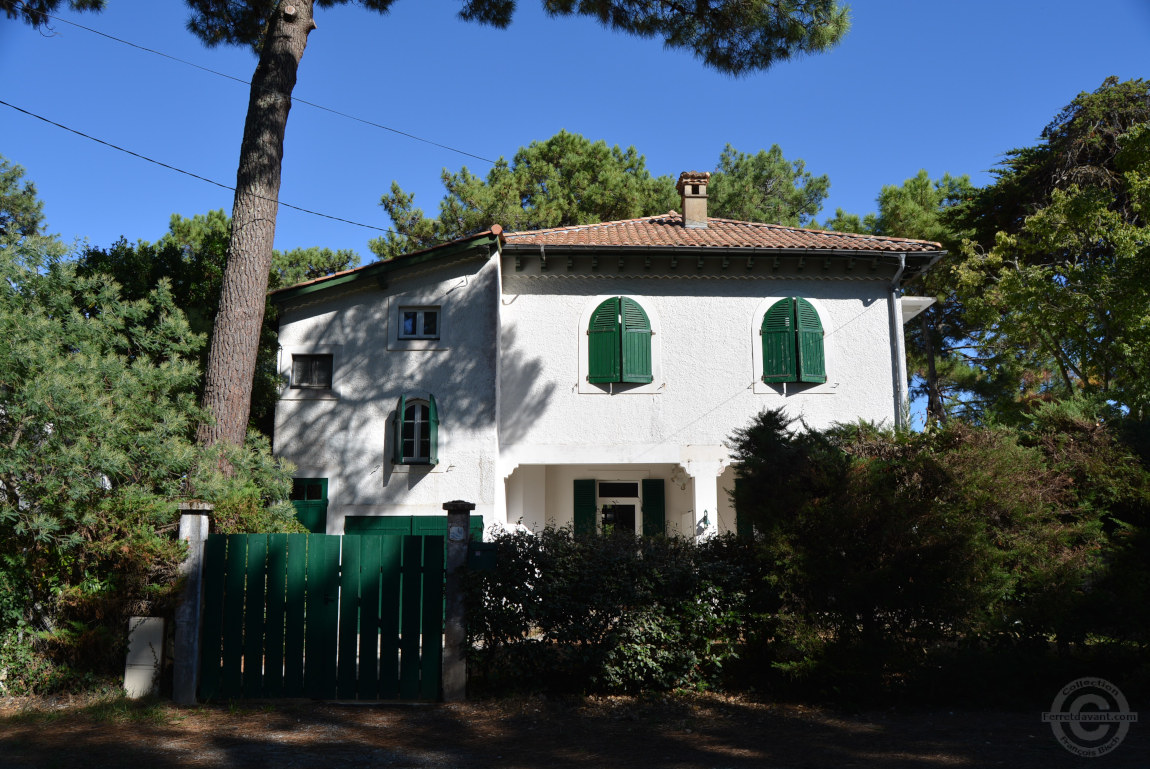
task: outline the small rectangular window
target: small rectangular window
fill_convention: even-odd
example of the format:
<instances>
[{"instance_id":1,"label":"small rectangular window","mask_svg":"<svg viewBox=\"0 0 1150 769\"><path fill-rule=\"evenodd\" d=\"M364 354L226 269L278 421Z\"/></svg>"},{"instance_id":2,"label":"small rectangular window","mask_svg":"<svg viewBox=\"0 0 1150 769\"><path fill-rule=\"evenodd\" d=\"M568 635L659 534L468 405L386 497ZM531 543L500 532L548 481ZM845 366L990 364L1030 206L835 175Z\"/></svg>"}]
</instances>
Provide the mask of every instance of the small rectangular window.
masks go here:
<instances>
[{"instance_id":1,"label":"small rectangular window","mask_svg":"<svg viewBox=\"0 0 1150 769\"><path fill-rule=\"evenodd\" d=\"M292 355L291 388L323 389L331 389L333 379L333 355Z\"/></svg>"},{"instance_id":2,"label":"small rectangular window","mask_svg":"<svg viewBox=\"0 0 1150 769\"><path fill-rule=\"evenodd\" d=\"M402 339L439 339L439 327L438 320L439 310L435 308L400 308L400 325L398 337Z\"/></svg>"}]
</instances>

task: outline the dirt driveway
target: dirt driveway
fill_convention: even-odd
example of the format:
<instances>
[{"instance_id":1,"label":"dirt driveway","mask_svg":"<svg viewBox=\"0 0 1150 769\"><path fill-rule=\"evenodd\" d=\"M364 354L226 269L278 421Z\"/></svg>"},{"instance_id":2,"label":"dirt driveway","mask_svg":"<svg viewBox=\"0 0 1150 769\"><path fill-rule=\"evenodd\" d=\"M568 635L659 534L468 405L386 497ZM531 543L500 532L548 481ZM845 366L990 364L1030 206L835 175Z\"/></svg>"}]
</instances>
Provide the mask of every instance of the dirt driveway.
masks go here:
<instances>
[{"instance_id":1,"label":"dirt driveway","mask_svg":"<svg viewBox=\"0 0 1150 769\"><path fill-rule=\"evenodd\" d=\"M351 705L290 701L184 708L164 704L141 707L120 702L86 705L10 701L0 704L0 768L19 769L243 767L344 769L354 767L549 769L635 767L683 769L858 767L997 767L1045 769L1088 765L1106 769L1150 766L1150 745L1144 724L1134 724L1122 745L1101 759L1077 759L1056 743L1048 725L1040 722L1041 704L1032 712L945 711L904 713L892 711L848 714L795 705L769 705L711 695L689 695L650 700L609 698L563 701L520 699L449 705Z\"/></svg>"}]
</instances>

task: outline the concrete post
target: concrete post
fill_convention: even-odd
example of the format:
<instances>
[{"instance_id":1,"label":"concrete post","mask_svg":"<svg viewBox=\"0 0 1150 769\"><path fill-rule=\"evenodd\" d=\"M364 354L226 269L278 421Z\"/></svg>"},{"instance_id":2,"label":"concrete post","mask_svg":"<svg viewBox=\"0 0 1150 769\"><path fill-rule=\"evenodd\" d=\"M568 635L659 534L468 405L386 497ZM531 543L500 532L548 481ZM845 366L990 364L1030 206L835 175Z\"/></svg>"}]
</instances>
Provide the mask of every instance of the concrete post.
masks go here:
<instances>
[{"instance_id":1,"label":"concrete post","mask_svg":"<svg viewBox=\"0 0 1150 769\"><path fill-rule=\"evenodd\" d=\"M443 698L446 703L466 700L466 663L465 604L461 586L460 570L466 563L470 533L470 515L476 504L458 500L444 503L443 508L448 514L448 533L446 547L445 636L443 663Z\"/></svg>"},{"instance_id":2,"label":"concrete post","mask_svg":"<svg viewBox=\"0 0 1150 769\"><path fill-rule=\"evenodd\" d=\"M195 502L181 505L182 513L179 528L179 538L187 542L188 554L181 568L181 574L185 580L180 602L176 609L175 616L173 700L180 705L192 705L196 702L201 656L200 638L202 619L204 545L209 532L209 513L211 508L205 503Z\"/></svg>"}]
</instances>

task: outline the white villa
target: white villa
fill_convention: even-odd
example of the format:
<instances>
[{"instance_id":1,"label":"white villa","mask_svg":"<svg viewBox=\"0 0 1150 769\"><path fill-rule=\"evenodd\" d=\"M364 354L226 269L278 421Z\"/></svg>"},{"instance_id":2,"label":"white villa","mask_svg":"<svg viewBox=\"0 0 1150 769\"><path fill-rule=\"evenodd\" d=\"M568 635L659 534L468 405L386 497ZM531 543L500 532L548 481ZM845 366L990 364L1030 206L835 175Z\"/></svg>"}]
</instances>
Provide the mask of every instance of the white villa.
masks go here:
<instances>
[{"instance_id":1,"label":"white villa","mask_svg":"<svg viewBox=\"0 0 1150 769\"><path fill-rule=\"evenodd\" d=\"M484 524L569 525L580 531L608 524L638 532L699 535L737 530L738 522L728 496L736 473L726 441L763 409L780 407L814 427L861 418L895 425L903 418L908 393L902 325L932 300L902 296L902 286L931 267L943 254L940 244L711 218L706 214L708 174L691 172L679 177L683 213L527 232L503 232L500 227L437 247L272 292L280 311L280 370L285 383L275 418L275 452L297 465L296 505L310 529L333 534L358 531L417 532L443 528L443 502L460 499L475 503Z\"/></svg>"}]
</instances>

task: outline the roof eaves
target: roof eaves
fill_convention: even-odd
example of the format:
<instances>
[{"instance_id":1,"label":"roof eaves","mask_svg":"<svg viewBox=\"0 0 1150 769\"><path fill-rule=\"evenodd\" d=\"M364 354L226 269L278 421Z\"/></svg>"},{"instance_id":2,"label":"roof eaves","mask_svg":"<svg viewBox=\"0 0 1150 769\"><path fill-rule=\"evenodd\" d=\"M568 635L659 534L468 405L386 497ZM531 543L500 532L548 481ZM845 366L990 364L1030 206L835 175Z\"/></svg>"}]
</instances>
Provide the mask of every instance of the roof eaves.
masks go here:
<instances>
[{"instance_id":1,"label":"roof eaves","mask_svg":"<svg viewBox=\"0 0 1150 769\"><path fill-rule=\"evenodd\" d=\"M448 258L456 257L469 251L498 245L502 239L501 230L496 224L491 230L384 261L377 262L350 270L343 271L302 283L268 292L269 299L277 303L286 302L300 297L367 280L377 280L381 276L399 269Z\"/></svg>"},{"instance_id":2,"label":"roof eaves","mask_svg":"<svg viewBox=\"0 0 1150 769\"><path fill-rule=\"evenodd\" d=\"M569 252L575 254L587 254L619 251L686 254L702 256L756 256L760 255L821 256L852 257L859 259L879 257L896 257L901 254L911 257L929 258L946 254L943 250L852 249L749 246L707 246L654 244L642 245L620 244L561 244L514 242L508 241L503 248L504 253L539 253L541 246L548 252Z\"/></svg>"}]
</instances>

